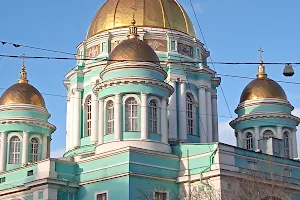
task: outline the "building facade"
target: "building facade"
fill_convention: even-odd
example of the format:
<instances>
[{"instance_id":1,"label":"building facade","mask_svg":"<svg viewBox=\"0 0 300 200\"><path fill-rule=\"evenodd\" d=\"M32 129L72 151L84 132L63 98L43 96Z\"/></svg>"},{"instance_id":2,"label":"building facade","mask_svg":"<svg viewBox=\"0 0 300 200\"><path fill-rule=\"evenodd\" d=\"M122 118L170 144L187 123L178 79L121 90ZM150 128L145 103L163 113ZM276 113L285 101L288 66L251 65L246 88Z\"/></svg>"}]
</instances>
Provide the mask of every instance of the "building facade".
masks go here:
<instances>
[{"instance_id":1,"label":"building facade","mask_svg":"<svg viewBox=\"0 0 300 200\"><path fill-rule=\"evenodd\" d=\"M299 178L300 164L297 160L296 127L299 123L300 119L291 114L293 107L288 101L286 94L279 84L267 77L262 60L259 68L258 77L245 88L236 111L238 117L230 123L234 130L237 140L237 147L219 143L217 96L217 89L222 81L206 63L210 54L198 39L190 19L182 6L175 0L107 0L97 13L89 28L86 38L78 47L76 66L67 74L64 83L67 91L66 136L66 152L62 158L49 158L51 136L56 127L48 122L50 115L47 111L43 97L36 89L28 83L26 70L23 65L18 83L7 89L0 98L0 128L1 136L0 155L0 199L53 200L86 200L153 199L157 200L186 199L236 199L285 199L294 200L300 198ZM255 186L265 183L262 187L262 194L257 195L256 188L242 187L250 177L256 177L250 184Z\"/></svg>"}]
</instances>

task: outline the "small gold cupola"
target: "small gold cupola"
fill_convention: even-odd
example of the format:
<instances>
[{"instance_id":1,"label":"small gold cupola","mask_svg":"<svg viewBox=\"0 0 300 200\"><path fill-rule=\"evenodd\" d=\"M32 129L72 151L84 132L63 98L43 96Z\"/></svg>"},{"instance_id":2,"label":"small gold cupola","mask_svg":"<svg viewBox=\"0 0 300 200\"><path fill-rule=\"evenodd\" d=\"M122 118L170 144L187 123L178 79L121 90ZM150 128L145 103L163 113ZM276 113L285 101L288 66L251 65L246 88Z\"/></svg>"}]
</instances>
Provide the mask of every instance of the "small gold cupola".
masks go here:
<instances>
[{"instance_id":1,"label":"small gold cupola","mask_svg":"<svg viewBox=\"0 0 300 200\"><path fill-rule=\"evenodd\" d=\"M130 31L128 37L128 39L138 39L137 29L136 24L136 22L134 18L134 14L133 17L133 18L131 22L130 29L129 27Z\"/></svg>"},{"instance_id":2,"label":"small gold cupola","mask_svg":"<svg viewBox=\"0 0 300 200\"><path fill-rule=\"evenodd\" d=\"M262 54L263 52L262 48L259 49L260 53L260 64L258 68L258 71L257 78L267 78L267 74L265 72L265 68L263 64Z\"/></svg>"},{"instance_id":3,"label":"small gold cupola","mask_svg":"<svg viewBox=\"0 0 300 200\"><path fill-rule=\"evenodd\" d=\"M20 77L18 81L18 83L28 83L27 74L25 64L25 54L22 55L23 60L22 69L21 67Z\"/></svg>"}]
</instances>

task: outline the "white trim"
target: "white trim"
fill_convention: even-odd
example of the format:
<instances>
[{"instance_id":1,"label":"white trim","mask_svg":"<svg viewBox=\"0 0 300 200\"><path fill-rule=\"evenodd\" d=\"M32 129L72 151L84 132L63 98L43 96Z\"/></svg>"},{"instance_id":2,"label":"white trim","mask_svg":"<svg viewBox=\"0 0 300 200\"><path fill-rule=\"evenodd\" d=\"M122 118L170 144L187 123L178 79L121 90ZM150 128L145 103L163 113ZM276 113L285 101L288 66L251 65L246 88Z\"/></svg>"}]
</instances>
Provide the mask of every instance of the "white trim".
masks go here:
<instances>
[{"instance_id":1,"label":"white trim","mask_svg":"<svg viewBox=\"0 0 300 200\"><path fill-rule=\"evenodd\" d=\"M86 94L82 99L83 100L82 105L82 106L85 111L86 107L87 101L90 95L90 98L92 98L92 92L90 92Z\"/></svg>"},{"instance_id":2,"label":"white trim","mask_svg":"<svg viewBox=\"0 0 300 200\"><path fill-rule=\"evenodd\" d=\"M186 94L190 94L192 97L194 102L193 103L194 105L198 105L199 103L198 95L195 93L196 92L190 89L188 89L187 91L186 89Z\"/></svg>"},{"instance_id":3,"label":"white trim","mask_svg":"<svg viewBox=\"0 0 300 200\"><path fill-rule=\"evenodd\" d=\"M115 100L114 96L112 97L107 97L104 101L104 108L106 108L108 102L111 101L115 104Z\"/></svg>"},{"instance_id":4,"label":"white trim","mask_svg":"<svg viewBox=\"0 0 300 200\"><path fill-rule=\"evenodd\" d=\"M161 109L161 99L155 96L150 96L148 99L147 105L149 105L151 101L151 100L155 100L158 105L158 107L156 108Z\"/></svg>"},{"instance_id":5,"label":"white trim","mask_svg":"<svg viewBox=\"0 0 300 200\"><path fill-rule=\"evenodd\" d=\"M264 138L262 137L264 137L263 133L268 130L272 131L274 137L277 132L273 129L275 128L270 127L266 127L260 130L260 137Z\"/></svg>"},{"instance_id":6,"label":"white trim","mask_svg":"<svg viewBox=\"0 0 300 200\"><path fill-rule=\"evenodd\" d=\"M104 190L106 191L97 192L95 193L94 198L96 200L97 200L97 195L106 194L107 200L109 199L108 196L108 190Z\"/></svg>"},{"instance_id":7,"label":"white trim","mask_svg":"<svg viewBox=\"0 0 300 200\"><path fill-rule=\"evenodd\" d=\"M243 130L242 134L243 132L243 139L246 139L246 133L248 133L248 132L252 134L252 135L254 139L255 135L254 131L249 128L244 130ZM259 139L259 138L258 137L258 139Z\"/></svg>"},{"instance_id":8,"label":"white trim","mask_svg":"<svg viewBox=\"0 0 300 200\"><path fill-rule=\"evenodd\" d=\"M292 135L291 136L292 132L290 129L286 128L285 128L283 129L282 130L282 135L286 132L288 132L289 137L293 136Z\"/></svg>"},{"instance_id":9,"label":"white trim","mask_svg":"<svg viewBox=\"0 0 300 200\"><path fill-rule=\"evenodd\" d=\"M133 98L138 102L136 103L141 104L141 99L137 96L139 95L133 94L127 94L123 97L122 102L122 104L125 105L127 99L132 98Z\"/></svg>"},{"instance_id":10,"label":"white trim","mask_svg":"<svg viewBox=\"0 0 300 200\"><path fill-rule=\"evenodd\" d=\"M21 134L17 133L12 133L10 134L9 134L7 138L7 142L10 143L11 138L15 136L17 136L19 138L20 142L23 142L23 136L22 138Z\"/></svg>"},{"instance_id":11,"label":"white trim","mask_svg":"<svg viewBox=\"0 0 300 200\"><path fill-rule=\"evenodd\" d=\"M41 145L42 144L42 140L39 135L35 134L31 136L28 141L30 144L31 140L31 139L36 138L38 139L38 144Z\"/></svg>"},{"instance_id":12,"label":"white trim","mask_svg":"<svg viewBox=\"0 0 300 200\"><path fill-rule=\"evenodd\" d=\"M186 133L187 131L187 135L197 136L197 131L196 129L197 125L196 121L197 111L196 113L197 109L198 106L195 106L199 104L200 103L195 101L195 97L193 91L192 93L188 91L189 92L186 92L185 96L186 112L186 122L188 122L188 115L187 117L188 112L187 101L187 96L189 95L192 99L192 114L193 126L193 130L192 134L188 134L188 123L186 124L187 128ZM201 124L199 127L201 131Z\"/></svg>"}]
</instances>

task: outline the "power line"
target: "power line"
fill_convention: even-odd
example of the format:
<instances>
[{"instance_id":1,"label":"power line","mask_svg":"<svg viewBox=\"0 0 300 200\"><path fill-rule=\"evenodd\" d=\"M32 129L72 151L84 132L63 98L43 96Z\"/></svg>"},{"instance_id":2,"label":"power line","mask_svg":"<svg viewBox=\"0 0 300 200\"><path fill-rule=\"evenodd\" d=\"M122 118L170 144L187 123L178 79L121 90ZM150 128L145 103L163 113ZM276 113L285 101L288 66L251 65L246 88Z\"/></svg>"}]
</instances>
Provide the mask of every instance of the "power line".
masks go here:
<instances>
[{"instance_id":1,"label":"power line","mask_svg":"<svg viewBox=\"0 0 300 200\"><path fill-rule=\"evenodd\" d=\"M9 42L5 41L0 41L0 44L1 42L3 46L4 45L8 44L14 46L16 48L22 47L27 48L38 50L51 52L56 53L66 54L69 55L74 55L74 56L77 54L66 52L56 50L48 49L44 48L36 47L25 45L14 43Z\"/></svg>"},{"instance_id":2,"label":"power line","mask_svg":"<svg viewBox=\"0 0 300 200\"><path fill-rule=\"evenodd\" d=\"M92 61L99 60L103 61L120 62L126 62L130 61L135 62L144 62L161 63L180 64L202 64L205 62L201 61L171 61L165 60L167 61L140 60L112 60L96 58L85 58L65 57L59 57L39 56L25 56L26 59L39 59L58 60L72 60L85 61L89 61L94 60ZM258 62L232 62L216 61L212 61L210 62L206 62L204 63L215 65L215 64L220 65L259 65L262 63ZM296 65L300 65L300 62L265 62L262 64L267 65L284 65L289 64ZM23 57L19 55L0 54L0 57L23 59Z\"/></svg>"}]
</instances>

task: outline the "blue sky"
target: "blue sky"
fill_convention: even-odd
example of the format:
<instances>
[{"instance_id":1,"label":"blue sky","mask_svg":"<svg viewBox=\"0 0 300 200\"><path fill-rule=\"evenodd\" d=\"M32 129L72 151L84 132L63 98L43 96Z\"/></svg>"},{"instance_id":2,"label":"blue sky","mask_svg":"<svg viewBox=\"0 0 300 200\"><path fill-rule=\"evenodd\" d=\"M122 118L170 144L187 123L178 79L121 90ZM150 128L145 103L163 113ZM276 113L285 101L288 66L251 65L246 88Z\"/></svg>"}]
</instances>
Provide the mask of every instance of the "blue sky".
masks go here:
<instances>
[{"instance_id":1,"label":"blue sky","mask_svg":"<svg viewBox=\"0 0 300 200\"><path fill-rule=\"evenodd\" d=\"M300 42L299 37L299 25L300 14L298 10L300 2L295 0L291 0L287 2L276 0L271 3L267 1L255 0L250 1L232 0L223 1L193 0L199 21L211 54L213 61L244 62L259 62L259 47L264 48L264 62L300 62L299 51ZM0 40L74 53L76 52L76 47L85 37L88 28L95 14L105 0L88 0L84 1L74 0L56 0L48 1L32 0L28 1L10 0L1 2L0 23ZM53 155L60 153L64 147L65 141L66 91L62 83L65 74L75 65L75 61L45 60L26 60L30 82L44 94L48 110L52 114L51 121L59 129L53 134L52 147ZM240 94L249 80L233 78L220 75L222 79L222 86L232 114L235 118L234 110L239 102ZM0 95L8 87L17 81L21 65L21 60L4 58L0 62ZM257 66L248 66L215 65L218 74L224 74L255 77L257 70ZM69 56L65 55L22 48L15 48L8 45L0 46L0 54L20 55L24 53L29 56ZM272 79L285 81L300 82L299 67L295 67L296 75L291 78L287 78L282 75L283 66L267 66L267 72ZM299 90L296 84L281 84L285 90L291 103L295 106L297 113L300 113L300 99ZM235 145L233 133L226 124L231 119L220 117L220 128L221 140ZM193 20L199 39L203 41L190 6L189 0L179 0ZM219 116L230 116L221 92L219 90ZM59 96L48 95L54 94Z\"/></svg>"}]
</instances>

